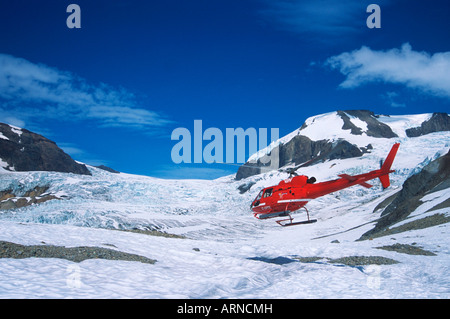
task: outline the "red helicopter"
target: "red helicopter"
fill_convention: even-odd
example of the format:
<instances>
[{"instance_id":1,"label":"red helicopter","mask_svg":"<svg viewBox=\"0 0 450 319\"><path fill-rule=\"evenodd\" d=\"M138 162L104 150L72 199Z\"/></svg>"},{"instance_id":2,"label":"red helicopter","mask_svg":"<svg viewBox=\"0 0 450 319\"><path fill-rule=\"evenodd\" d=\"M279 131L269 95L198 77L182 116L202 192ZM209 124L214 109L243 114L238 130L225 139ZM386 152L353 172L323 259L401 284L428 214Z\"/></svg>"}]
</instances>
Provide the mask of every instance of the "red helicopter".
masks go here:
<instances>
[{"instance_id":1,"label":"red helicopter","mask_svg":"<svg viewBox=\"0 0 450 319\"><path fill-rule=\"evenodd\" d=\"M350 187L358 184L369 189L373 186L366 182L378 177L384 189L390 186L389 174L396 171L390 169L395 157L400 144L396 142L391 149L386 159L382 164L380 169L363 174L352 176L345 174L338 175L340 179L317 183L315 178L295 174L295 169L291 170L290 174L294 176L282 181L277 185L262 189L252 203L251 208L254 213L254 217L261 219L266 219L278 217L287 217L289 218L275 221L282 226L288 226L313 223L318 220L309 218L309 213L305 206L309 201L330 193ZM294 222L290 214L302 208L306 209L308 219L300 222Z\"/></svg>"}]
</instances>

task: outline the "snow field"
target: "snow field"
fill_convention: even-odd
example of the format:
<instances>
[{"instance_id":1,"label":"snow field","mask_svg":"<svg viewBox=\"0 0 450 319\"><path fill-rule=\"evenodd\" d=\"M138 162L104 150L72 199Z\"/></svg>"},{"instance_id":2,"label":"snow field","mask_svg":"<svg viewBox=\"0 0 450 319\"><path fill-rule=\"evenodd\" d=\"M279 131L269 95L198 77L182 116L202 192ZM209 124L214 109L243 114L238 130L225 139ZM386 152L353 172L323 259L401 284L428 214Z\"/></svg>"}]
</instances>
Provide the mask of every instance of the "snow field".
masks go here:
<instances>
[{"instance_id":1,"label":"snow field","mask_svg":"<svg viewBox=\"0 0 450 319\"><path fill-rule=\"evenodd\" d=\"M359 158L330 161L302 169L299 173L316 177L318 181L334 179L341 173L358 174L379 168L379 160L384 159L395 141L402 143L392 168L397 171L391 175L391 187L383 192L377 179L369 182L375 186L370 189L356 186L311 201L307 206L311 216L319 221L314 224L282 228L271 220L261 221L253 218L249 205L261 188L276 184L289 175L276 171L250 177L244 181L235 181L231 175L212 181L194 180L166 180L126 174L113 174L91 167L92 176L45 172L9 172L0 168L0 189L11 189L18 194L36 186L50 185L48 192L64 198L0 213L0 240L27 245L89 246L113 249L158 260L154 265L128 261L92 259L77 263L55 258L0 259L0 298L450 298L450 264L449 225L445 224L364 241L354 241L373 227L380 212L372 212L380 202L399 191L406 178L437 157L445 154L450 149L450 132L439 132L415 138L378 139L365 136L351 136L359 146L373 145L373 150ZM448 189L429 194L406 222L439 213L449 216L449 208L427 211L450 197ZM333 259L352 256L378 256L397 260L398 264L349 266L329 262ZM437 256L410 255L376 248L396 244L417 245ZM115 230L135 228L157 230L187 237L182 239L161 237ZM385 122L400 131L419 120L415 117L407 119L391 117ZM240 194L237 188L247 182L255 183L247 193ZM292 216L297 220L305 219L304 211ZM310 262L298 261L301 257L318 257Z\"/></svg>"},{"instance_id":2,"label":"snow field","mask_svg":"<svg viewBox=\"0 0 450 319\"><path fill-rule=\"evenodd\" d=\"M308 241L302 240L298 228L290 228L281 235L278 231L269 232L265 237L251 241L219 242L208 240L174 239L124 232L63 225L36 225L11 222L1 222L1 240L20 241L27 244L39 244L45 239L45 244L72 246L93 246L111 248L152 258L158 260L154 265L123 261L89 260L78 263L57 259L43 259L37 258L0 260L0 296L10 298L445 298L449 296L449 247L441 238L448 238L449 230L448 224L414 232L395 235L396 239L382 238L361 242L348 241L348 235L339 235ZM309 263L296 262L294 257L313 257L336 258L356 255L369 255L383 256L397 260L400 264L379 266L373 265L355 267L327 263L325 259ZM418 242L426 249L437 252L437 256L412 256L373 248L398 242ZM289 262L278 264L251 259L257 257L275 259L282 256ZM424 244L421 238L436 238ZM332 239L338 239L341 243L330 243Z\"/></svg>"}]
</instances>

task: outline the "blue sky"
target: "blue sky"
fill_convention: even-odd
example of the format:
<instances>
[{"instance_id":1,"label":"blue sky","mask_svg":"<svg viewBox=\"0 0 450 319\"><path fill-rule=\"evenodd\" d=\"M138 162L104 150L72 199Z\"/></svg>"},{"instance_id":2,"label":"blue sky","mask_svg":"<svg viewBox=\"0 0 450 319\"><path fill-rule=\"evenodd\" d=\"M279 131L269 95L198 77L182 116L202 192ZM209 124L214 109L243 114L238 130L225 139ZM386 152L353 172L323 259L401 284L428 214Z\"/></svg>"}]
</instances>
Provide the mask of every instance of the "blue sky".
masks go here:
<instances>
[{"instance_id":1,"label":"blue sky","mask_svg":"<svg viewBox=\"0 0 450 319\"><path fill-rule=\"evenodd\" d=\"M450 29L450 3L445 0L422 1L392 0L352 0L348 1L316 0L226 0L126 0L74 0L6 1L0 0L0 120L38 132L55 141L75 159L94 165L103 164L124 172L167 178L214 178L236 172L237 167L217 164L174 164L171 159L171 148L177 143L169 138L176 127L184 127L193 131L194 120L202 119L203 128L216 127L225 132L225 128L279 128L280 137L300 127L307 117L340 109L369 109L379 114L409 114L431 112L448 112L450 108L450 44L448 33ZM381 7L381 29L369 29L366 24L367 7L372 2ZM81 29L68 29L66 7L73 2L81 7Z\"/></svg>"}]
</instances>

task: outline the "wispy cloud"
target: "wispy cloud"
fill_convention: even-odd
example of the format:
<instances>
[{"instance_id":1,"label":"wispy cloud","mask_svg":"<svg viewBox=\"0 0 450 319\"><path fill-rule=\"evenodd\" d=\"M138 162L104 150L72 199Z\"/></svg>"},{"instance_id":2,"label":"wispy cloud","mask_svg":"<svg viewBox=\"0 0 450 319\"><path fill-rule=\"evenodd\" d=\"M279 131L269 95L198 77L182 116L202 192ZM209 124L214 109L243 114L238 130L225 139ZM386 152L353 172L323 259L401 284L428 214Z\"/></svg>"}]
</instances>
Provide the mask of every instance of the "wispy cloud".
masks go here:
<instances>
[{"instance_id":1,"label":"wispy cloud","mask_svg":"<svg viewBox=\"0 0 450 319\"><path fill-rule=\"evenodd\" d=\"M144 109L135 108L127 106L112 106L98 105L90 108L86 115L89 119L97 119L101 121L103 126L111 127L124 126L134 127L138 128L143 127L159 127L171 123L169 120L162 118L162 116L156 112L151 111Z\"/></svg>"},{"instance_id":2,"label":"wispy cloud","mask_svg":"<svg viewBox=\"0 0 450 319\"><path fill-rule=\"evenodd\" d=\"M400 103L396 101L400 96L397 92L389 91L385 93L387 94L383 94L382 93L381 98L385 100L387 104L391 105L390 106L398 108L399 107L406 107L406 104L404 103Z\"/></svg>"},{"instance_id":3,"label":"wispy cloud","mask_svg":"<svg viewBox=\"0 0 450 319\"><path fill-rule=\"evenodd\" d=\"M76 144L72 143L68 143L62 142L63 143L58 143L58 147L59 147L74 159L83 163L84 163L95 166L104 165L110 165L109 162L98 158L94 155L80 148Z\"/></svg>"},{"instance_id":4,"label":"wispy cloud","mask_svg":"<svg viewBox=\"0 0 450 319\"><path fill-rule=\"evenodd\" d=\"M95 85L89 83L84 79L70 72L60 70L41 64L36 64L24 59L0 53L0 98L8 104L8 113L28 113L32 110L44 118L57 118L61 120L95 120L101 126L127 127L137 129L152 129L166 125L171 122L157 112L148 110L139 106L134 94L124 88L115 88L103 83ZM31 109L25 105L33 105L33 109Z\"/></svg>"},{"instance_id":5,"label":"wispy cloud","mask_svg":"<svg viewBox=\"0 0 450 319\"><path fill-rule=\"evenodd\" d=\"M397 102L396 99L399 98L400 95L396 92L392 91L389 91L387 92L381 96L386 102L388 104L392 107L397 108L401 108L406 107L406 104Z\"/></svg>"},{"instance_id":6,"label":"wispy cloud","mask_svg":"<svg viewBox=\"0 0 450 319\"><path fill-rule=\"evenodd\" d=\"M287 30L308 36L321 41L329 41L331 36L335 39L343 39L349 35L359 33L366 25L366 19L368 15L366 12L367 5L373 2L362 0L349 0L345 1L335 0L281 0L277 1L265 1L267 8L261 12L263 15L277 21L281 28ZM379 0L377 4L382 5L389 4L393 0Z\"/></svg>"},{"instance_id":7,"label":"wispy cloud","mask_svg":"<svg viewBox=\"0 0 450 319\"><path fill-rule=\"evenodd\" d=\"M406 43L399 49L396 48L384 51L376 51L364 46L357 50L350 52L345 52L339 55L331 57L324 63L331 68L339 70L346 78L340 85L341 88L354 88L370 82L380 82L397 84L401 84L411 88L417 89L425 93L446 98L450 98L450 52L445 52L430 54L426 52L422 52L414 51L410 44Z\"/></svg>"},{"instance_id":8,"label":"wispy cloud","mask_svg":"<svg viewBox=\"0 0 450 319\"><path fill-rule=\"evenodd\" d=\"M0 120L4 123L12 125L23 128L24 126L25 128L25 122L22 120L14 116L10 116L5 112ZM0 110L1 112L1 107Z\"/></svg>"}]
</instances>

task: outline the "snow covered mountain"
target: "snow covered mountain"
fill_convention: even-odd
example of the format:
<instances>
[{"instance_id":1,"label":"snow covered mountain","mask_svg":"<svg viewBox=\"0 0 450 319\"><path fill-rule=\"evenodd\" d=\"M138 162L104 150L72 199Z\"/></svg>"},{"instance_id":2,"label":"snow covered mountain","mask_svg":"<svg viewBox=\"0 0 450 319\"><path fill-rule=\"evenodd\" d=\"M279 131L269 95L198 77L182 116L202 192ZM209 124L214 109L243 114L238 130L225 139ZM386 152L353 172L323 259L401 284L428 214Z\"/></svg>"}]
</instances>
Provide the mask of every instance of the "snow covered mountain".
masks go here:
<instances>
[{"instance_id":1,"label":"snow covered mountain","mask_svg":"<svg viewBox=\"0 0 450 319\"><path fill-rule=\"evenodd\" d=\"M376 180L370 189L356 186L313 200L307 204L311 217L319 220L315 224L282 228L270 220L264 221L254 219L248 207L261 188L273 185L288 177L287 173L275 170L237 180L234 175L212 180L169 180L110 172L87 165L91 175L40 171L17 172L0 169L0 202L53 196L54 198L22 207L0 210L0 298L7 298L270 298L450 298L450 247L448 161L450 134L448 130L437 131L427 124L437 115L374 116L345 111L329 113L308 119L303 126L271 146L285 147L300 133L312 141L347 141L362 153L355 157L324 157L312 164L299 168L298 173L315 177L319 181L333 179L340 174L357 174L377 169L393 144L399 141L401 145L392 168L397 171L391 175L391 187L383 191ZM405 201L414 201L410 212L366 240L361 237L377 227L381 217L395 213ZM410 138L406 130L421 127L421 132ZM293 161L286 160L285 166L301 164L293 156Z\"/></svg>"},{"instance_id":2,"label":"snow covered mountain","mask_svg":"<svg viewBox=\"0 0 450 319\"><path fill-rule=\"evenodd\" d=\"M236 178L241 179L260 173L265 169L257 160L263 158L273 150L277 148L279 156L279 167L302 164L307 166L328 160L358 157L371 150L376 144L386 144L386 139L418 136L441 131L450 131L450 118L448 114L442 113L397 116L377 115L370 111L364 110L349 110L332 112L315 116L308 118L300 128L274 142L266 148L261 150L249 158L248 162L241 166L237 173ZM261 162L267 163L267 159Z\"/></svg>"}]
</instances>

